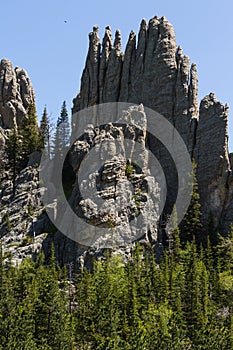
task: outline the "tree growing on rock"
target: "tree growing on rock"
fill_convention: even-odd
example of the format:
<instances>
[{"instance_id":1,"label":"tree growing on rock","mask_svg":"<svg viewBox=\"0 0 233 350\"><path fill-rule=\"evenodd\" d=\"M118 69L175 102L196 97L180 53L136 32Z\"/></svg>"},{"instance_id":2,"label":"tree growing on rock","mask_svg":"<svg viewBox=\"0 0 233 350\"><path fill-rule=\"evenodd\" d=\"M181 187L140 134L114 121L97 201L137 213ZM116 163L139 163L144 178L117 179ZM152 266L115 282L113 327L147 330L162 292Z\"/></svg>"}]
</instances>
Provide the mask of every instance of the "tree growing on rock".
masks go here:
<instances>
[{"instance_id":1,"label":"tree growing on rock","mask_svg":"<svg viewBox=\"0 0 233 350\"><path fill-rule=\"evenodd\" d=\"M54 141L53 149L53 153L56 158L62 159L64 155L67 151L70 144L70 126L67 108L66 107L66 101L64 101L61 108L61 112L59 117L58 117L55 134Z\"/></svg>"},{"instance_id":2,"label":"tree growing on rock","mask_svg":"<svg viewBox=\"0 0 233 350\"><path fill-rule=\"evenodd\" d=\"M19 135L20 133L22 139L21 152L22 159L21 163L22 165L22 169L26 167L29 159L29 155L34 152L36 151L40 151L41 150L41 146L39 129L37 120L36 109L34 104L33 104L31 105L30 105L28 110L27 117L24 118L21 125L19 129Z\"/></svg>"},{"instance_id":3,"label":"tree growing on rock","mask_svg":"<svg viewBox=\"0 0 233 350\"><path fill-rule=\"evenodd\" d=\"M51 130L52 126L49 120L48 113L47 114L47 109L45 106L43 113L40 125L40 129L41 145L41 149L44 150L50 159L51 153Z\"/></svg>"},{"instance_id":4,"label":"tree growing on rock","mask_svg":"<svg viewBox=\"0 0 233 350\"><path fill-rule=\"evenodd\" d=\"M203 242L202 232L201 213L201 206L199 202L200 198L198 191L198 185L196 175L196 165L194 161L193 163L192 177L193 183L193 188L192 195L189 207L186 213L182 223L181 226L181 241L184 242L188 242L186 241L192 242L193 238L195 237L197 243L205 243L207 242Z\"/></svg>"}]
</instances>

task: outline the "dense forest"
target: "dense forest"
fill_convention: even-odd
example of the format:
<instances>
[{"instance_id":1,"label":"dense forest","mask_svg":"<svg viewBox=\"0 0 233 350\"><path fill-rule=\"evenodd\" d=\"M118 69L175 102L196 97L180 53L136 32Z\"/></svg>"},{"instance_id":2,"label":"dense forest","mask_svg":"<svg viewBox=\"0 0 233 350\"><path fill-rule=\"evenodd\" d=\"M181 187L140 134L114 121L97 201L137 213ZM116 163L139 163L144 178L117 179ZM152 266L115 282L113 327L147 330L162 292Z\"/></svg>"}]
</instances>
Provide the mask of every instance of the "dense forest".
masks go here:
<instances>
[{"instance_id":1,"label":"dense forest","mask_svg":"<svg viewBox=\"0 0 233 350\"><path fill-rule=\"evenodd\" d=\"M205 249L194 240L188 241L182 246L179 240L179 229L175 228L169 248L164 250L163 259L158 263L155 258L154 249L136 244L129 260L124 262L122 256L106 251L102 259L95 261L92 272L82 267L76 275L72 274L72 265L66 269L59 267L54 256L52 246L50 259L46 263L42 253L35 261L28 258L19 266L13 266L7 252L0 252L0 349L8 350L91 349L169 349L173 350L190 349L233 349L233 230L227 239L219 236L216 246L212 246L209 239Z\"/></svg>"}]
</instances>

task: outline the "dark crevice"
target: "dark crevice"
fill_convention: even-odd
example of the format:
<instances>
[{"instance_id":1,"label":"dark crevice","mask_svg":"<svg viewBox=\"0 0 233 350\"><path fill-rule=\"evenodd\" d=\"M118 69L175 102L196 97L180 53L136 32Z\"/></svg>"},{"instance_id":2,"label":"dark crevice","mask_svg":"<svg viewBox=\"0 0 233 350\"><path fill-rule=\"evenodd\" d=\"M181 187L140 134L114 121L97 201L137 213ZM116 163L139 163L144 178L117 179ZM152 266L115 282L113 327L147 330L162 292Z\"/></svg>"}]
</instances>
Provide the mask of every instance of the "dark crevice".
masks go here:
<instances>
[{"instance_id":1,"label":"dark crevice","mask_svg":"<svg viewBox=\"0 0 233 350\"><path fill-rule=\"evenodd\" d=\"M2 84L1 95L2 95L3 107L5 105L4 94L4 89L6 78L6 70L4 70L4 72Z\"/></svg>"},{"instance_id":2,"label":"dark crevice","mask_svg":"<svg viewBox=\"0 0 233 350\"><path fill-rule=\"evenodd\" d=\"M193 134L193 141L192 143L190 152L191 158L192 160L194 157L194 151L196 146L197 140L197 136L198 120L195 118L191 118L190 127L190 133Z\"/></svg>"},{"instance_id":3,"label":"dark crevice","mask_svg":"<svg viewBox=\"0 0 233 350\"><path fill-rule=\"evenodd\" d=\"M219 224L220 229L225 220L224 219L226 212L228 202L229 204L232 200L232 198L230 198L230 186L229 182L230 178L232 175L232 171L230 170L228 170L226 182L225 187L226 191L221 213L220 215Z\"/></svg>"}]
</instances>

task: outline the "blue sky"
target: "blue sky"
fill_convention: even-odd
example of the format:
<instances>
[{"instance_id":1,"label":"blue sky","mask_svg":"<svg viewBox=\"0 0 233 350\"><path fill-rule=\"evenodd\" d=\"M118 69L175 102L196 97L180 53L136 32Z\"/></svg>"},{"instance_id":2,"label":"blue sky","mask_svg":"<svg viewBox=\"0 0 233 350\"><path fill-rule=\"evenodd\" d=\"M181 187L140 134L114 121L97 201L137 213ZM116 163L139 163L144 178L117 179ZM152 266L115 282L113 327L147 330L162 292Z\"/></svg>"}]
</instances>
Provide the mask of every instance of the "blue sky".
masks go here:
<instances>
[{"instance_id":1,"label":"blue sky","mask_svg":"<svg viewBox=\"0 0 233 350\"><path fill-rule=\"evenodd\" d=\"M22 0L18 2L12 0L1 5L1 19L0 23L1 33L0 58L9 58L15 66L19 66L26 69L32 81L36 93L37 111L40 118L45 104L54 119L59 115L62 101L66 99L69 109L72 105L72 100L78 92L80 84L80 78L84 66L88 45L88 34L92 29L93 25L98 24L100 29L100 36L102 37L106 25L110 25L113 31L120 28L124 45L132 28L137 32L142 18L149 19L156 15L161 16L165 15L174 26L178 45L182 46L184 53L190 57L191 61L197 64L199 79L199 98L203 97L210 92L214 92L219 100L230 105L229 127L230 141L230 150L233 151L233 95L232 91L233 73L232 63L233 53L233 3L229 0L207 0L191 2L181 1L138 1L122 0L112 1L44 0L36 1Z\"/></svg>"}]
</instances>

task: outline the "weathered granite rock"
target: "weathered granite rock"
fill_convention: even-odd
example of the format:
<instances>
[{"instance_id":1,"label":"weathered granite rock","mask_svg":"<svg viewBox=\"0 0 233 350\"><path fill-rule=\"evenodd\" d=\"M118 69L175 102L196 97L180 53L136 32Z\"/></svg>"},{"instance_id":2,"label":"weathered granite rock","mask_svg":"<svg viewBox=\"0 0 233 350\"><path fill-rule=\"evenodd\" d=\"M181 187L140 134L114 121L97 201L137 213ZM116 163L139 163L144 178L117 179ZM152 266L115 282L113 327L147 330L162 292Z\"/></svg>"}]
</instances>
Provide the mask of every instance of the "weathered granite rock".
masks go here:
<instances>
[{"instance_id":1,"label":"weathered granite rock","mask_svg":"<svg viewBox=\"0 0 233 350\"><path fill-rule=\"evenodd\" d=\"M2 128L0 126L0 185L4 177L5 167L6 163L5 150L5 134Z\"/></svg>"},{"instance_id":2,"label":"weathered granite rock","mask_svg":"<svg viewBox=\"0 0 233 350\"><path fill-rule=\"evenodd\" d=\"M228 108L216 100L215 96L212 92L201 101L200 110L200 114L196 136L196 143L194 153L194 157L198 165L197 170L197 176L200 196L203 214L203 219L207 222L211 215L215 224L215 228L219 224L227 196L228 190L227 185L230 168L230 164L228 152Z\"/></svg>"},{"instance_id":3,"label":"weathered granite rock","mask_svg":"<svg viewBox=\"0 0 233 350\"><path fill-rule=\"evenodd\" d=\"M157 230L160 206L160 192L158 184L151 175L148 167L149 159L148 152L146 148L146 133L147 121L143 106L132 106L119 115L119 110L114 117L114 121L99 125L95 114L91 115L91 124L86 125L84 117L83 121L85 126L84 133L74 143L69 154L70 160L76 176L73 192L69 201L71 208L87 224L84 228L80 226L77 231L76 242L70 239L59 232L55 233L53 237L49 237L42 243L46 252L52 241L55 246L55 252L60 262L64 264L72 261L75 270L81 264L80 259L85 256L84 262L86 266L91 266L91 260L103 254L103 249L110 246L118 249L129 250L138 240L143 244L152 244L158 251L158 234ZM57 213L63 223L67 219L66 210ZM95 235L90 237L90 226L94 227ZM78 120L77 130L81 128L82 120ZM103 233L103 229L108 229L107 234ZM73 227L70 221L67 226Z\"/></svg>"},{"instance_id":4,"label":"weathered granite rock","mask_svg":"<svg viewBox=\"0 0 233 350\"><path fill-rule=\"evenodd\" d=\"M0 126L7 128L11 128L15 125L19 125L22 119L26 116L29 105L35 103L35 97L33 88L29 78L26 72L22 69L17 67L14 70L12 63L6 59L2 59L0 63Z\"/></svg>"},{"instance_id":5,"label":"weathered granite rock","mask_svg":"<svg viewBox=\"0 0 233 350\"><path fill-rule=\"evenodd\" d=\"M97 232L91 241L91 248L89 236L91 227L87 233L87 239L85 240L86 231L79 226L80 240L78 244L58 232L54 236L56 254L63 263L67 263L70 258L76 267L80 256L85 250L85 265L90 257L101 255L105 247L130 248L138 240L143 244L149 244L156 245L158 240L158 225L160 206L160 193L159 186L149 171L149 156L146 147L146 137L147 119L142 105L138 106L134 105L120 113L119 120L99 125L97 117L93 116L92 124L88 124L80 139L76 140L70 151L70 160L77 177L72 195L69 202L74 212L88 225L95 227ZM108 230L107 234L102 233L104 227ZM81 127L78 122L77 129ZM45 245L50 241L46 240Z\"/></svg>"},{"instance_id":6,"label":"weathered granite rock","mask_svg":"<svg viewBox=\"0 0 233 350\"><path fill-rule=\"evenodd\" d=\"M219 227L220 232L224 233L225 234L229 232L232 229L233 225L233 155L232 152L229 156L230 166L230 171L228 171L228 176L226 186L226 196L224 205L221 217L221 219Z\"/></svg>"},{"instance_id":7,"label":"weathered granite rock","mask_svg":"<svg viewBox=\"0 0 233 350\"><path fill-rule=\"evenodd\" d=\"M128 117L135 111L141 113L141 127L132 124L132 120L123 125L115 125L109 122L98 125L94 114L92 124L88 125L82 137L75 141L70 152L70 158L75 174L79 173L82 160L90 153L94 146L99 150L99 155L103 155L107 148L102 145L108 141L108 152L112 155L96 173L97 156L91 163L87 174L80 183L76 181L70 203L73 210L85 221L96 227L110 227L126 235L136 237L138 233L132 221L141 218L140 240L145 244L158 242L158 205L160 194L159 184L153 182L147 170L148 164L147 148L153 152L162 165L167 180L168 199L165 206L165 214L169 214L176 197L173 189L177 180L168 151L150 135L146 133L146 117L143 113L141 104L152 109L166 117L176 128L182 137L190 154L197 161L197 174L204 226L208 225L209 219L213 220L214 226L223 233L229 232L233 219L233 155L228 153L228 140L227 129L228 107L218 102L212 93L204 98L198 107L198 79L196 65L190 63L189 58L183 54L181 47L177 47L173 28L166 18L153 17L148 24L143 19L141 23L138 37L131 30L124 54L121 50L121 34L117 29L113 43L111 30L108 25L101 45L97 26L89 36L89 49L82 77L80 92L73 102L73 129L77 127L76 113L87 107L109 102L129 102L133 105ZM73 261L75 269L84 264L91 264L92 257L102 256L102 248L95 250L73 241L59 232L55 232L51 235L47 234L50 223L43 210L38 187L37 169L29 166L21 172L17 180L15 197L13 197L11 181L5 175L0 188L0 233L4 247L12 252L15 261L19 261L28 254L32 254L42 246L47 253L50 246L53 241L58 259L62 265ZM28 106L34 102L34 92L26 72L18 68L14 70L9 60L2 60L0 64L0 168L4 163L4 147L6 134L4 130L20 123L27 112ZM142 147L136 156L144 162L142 167L131 161L137 142ZM81 196L82 191L88 193L90 187L96 191L95 198ZM35 165L39 159L35 154L31 156L30 165ZM130 245L121 252L126 258L130 253ZM101 206L96 205L94 198L100 199ZM100 247L104 246L100 236L98 242ZM155 190L149 193L147 189L148 185ZM125 140L130 140L130 147L126 146ZM33 231L36 236L33 243Z\"/></svg>"},{"instance_id":8,"label":"weathered granite rock","mask_svg":"<svg viewBox=\"0 0 233 350\"><path fill-rule=\"evenodd\" d=\"M176 45L174 30L172 26L165 17L159 18L155 16L150 20L148 25L143 18L137 39L135 32L131 30L125 53L120 53L121 45L118 46L118 51L112 43L112 35L108 27L101 47L97 29L90 36L90 46L78 96L74 99L73 114L86 107L96 104L112 101L130 102L143 105L152 109L166 117L176 128L186 144L191 157L197 161L197 174L203 214L203 224L207 224L210 214L214 217L215 229L223 220L223 216L226 211L231 212L232 198L232 183L229 171L232 166L232 154L230 160L228 153L227 118L228 108L224 106L211 94L202 100L199 112L198 99L198 81L196 65L190 63L189 58L183 54L181 47ZM151 138L148 138L148 147L158 155L167 175L168 189L170 193L167 208L168 214L174 201L171 189L174 181L174 174L169 163L169 158L165 150ZM118 30L117 32L115 42L120 42ZM86 97L95 96L91 100ZM73 117L73 126L76 122Z\"/></svg>"},{"instance_id":9,"label":"weathered granite rock","mask_svg":"<svg viewBox=\"0 0 233 350\"><path fill-rule=\"evenodd\" d=\"M1 184L0 191L0 236L3 247L4 250L10 252L14 263L20 262L24 258L29 255L33 255L37 253L41 250L43 241L47 236L46 232L51 225L44 211L44 207L40 199L40 193L38 177L38 170L32 167L28 167L22 170L16 181L16 187L15 196L13 196L12 184L11 180L6 180Z\"/></svg>"},{"instance_id":10,"label":"weathered granite rock","mask_svg":"<svg viewBox=\"0 0 233 350\"><path fill-rule=\"evenodd\" d=\"M190 67L189 58L183 55L181 48L177 48L174 31L172 26L165 17L160 18L155 17L150 20L148 26L145 20L142 20L137 43L135 32L131 31L124 55L121 51L120 38L119 30L116 32L115 45L112 45L112 38L110 27L107 27L102 46L101 47L97 28L89 35L90 41L90 45L85 68L83 73L80 92L74 102L73 113L94 104L119 101L126 102L140 103L160 113L173 123L182 134L188 146L192 149L193 140L190 135L193 128L191 121L198 117L198 105L197 96L198 84L195 64Z\"/></svg>"},{"instance_id":11,"label":"weathered granite rock","mask_svg":"<svg viewBox=\"0 0 233 350\"><path fill-rule=\"evenodd\" d=\"M141 106L132 106L130 109L124 112L124 118L127 123L121 126L115 126L110 123L100 127L94 125L89 130L87 134L87 139L83 139L74 144L71 155L75 161L71 163L78 173L82 158L77 155L82 155L83 143L89 143L89 153L93 148L96 156L92 156L91 164L85 170L84 177L80 185L80 196L75 197L75 211L90 223L98 226L110 224L118 232L122 231L122 235L125 235L126 241L130 237L147 237L149 232L155 242L157 239L157 226L159 206L159 193L158 184L151 185L153 179L148 172L148 152L145 145L146 131L146 116ZM94 198L87 198L83 199L81 193L88 193L89 186L95 193ZM103 200L99 206L95 204L95 199L99 197ZM103 160L103 166L99 168L100 163L99 158ZM150 195L146 192L150 182ZM138 220L142 221L137 229ZM150 197L157 199L153 202ZM135 226L131 221L135 219ZM117 125L121 123L116 121Z\"/></svg>"}]
</instances>

